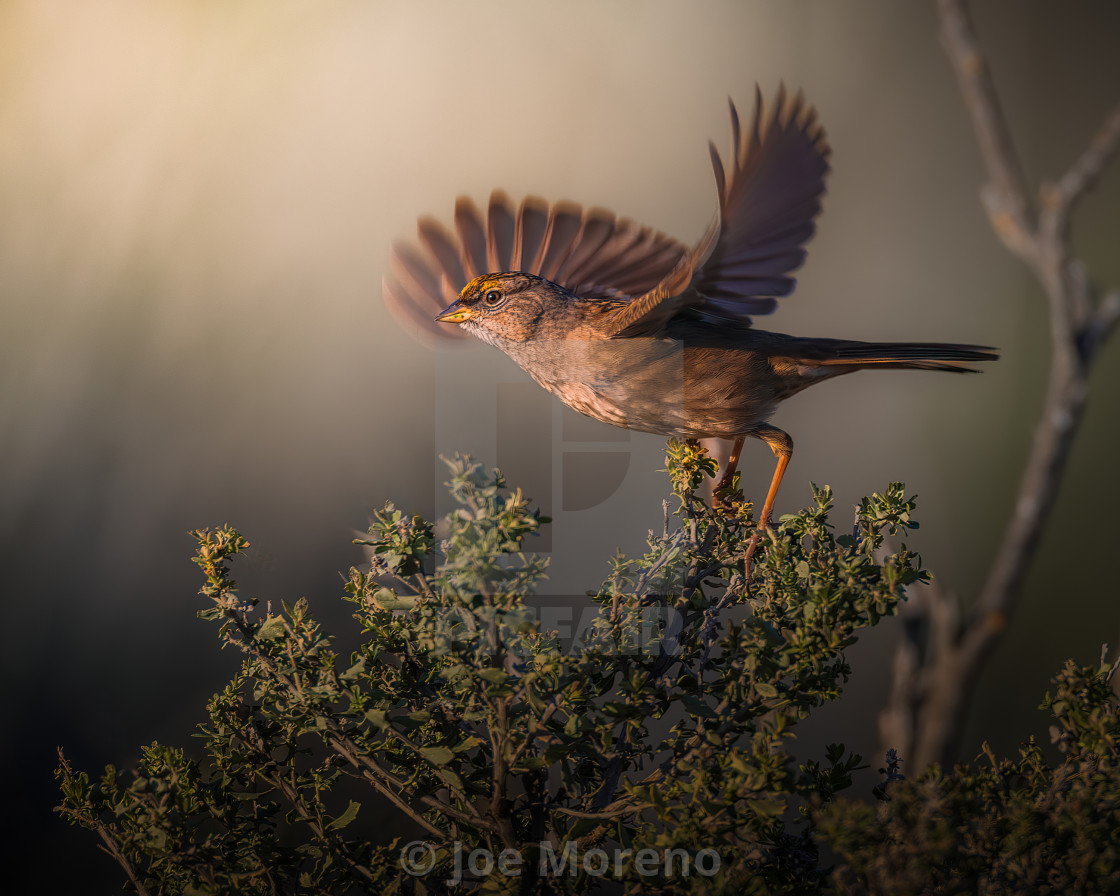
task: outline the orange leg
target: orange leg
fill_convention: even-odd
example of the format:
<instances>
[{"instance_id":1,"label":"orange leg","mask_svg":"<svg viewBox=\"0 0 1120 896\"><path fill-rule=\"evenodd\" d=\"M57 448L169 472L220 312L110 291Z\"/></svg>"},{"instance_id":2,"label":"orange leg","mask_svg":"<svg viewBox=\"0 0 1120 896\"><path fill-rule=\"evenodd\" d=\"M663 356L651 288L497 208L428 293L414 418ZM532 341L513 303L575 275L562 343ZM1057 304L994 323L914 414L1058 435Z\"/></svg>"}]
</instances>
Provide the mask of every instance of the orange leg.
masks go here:
<instances>
[{"instance_id":1,"label":"orange leg","mask_svg":"<svg viewBox=\"0 0 1120 896\"><path fill-rule=\"evenodd\" d=\"M713 491L728 487L732 484L733 478L737 468L745 437L741 436L734 440L731 453L725 465L724 471L721 477L714 487Z\"/></svg>"},{"instance_id":2,"label":"orange leg","mask_svg":"<svg viewBox=\"0 0 1120 896\"><path fill-rule=\"evenodd\" d=\"M749 433L768 443L777 458L777 463L772 479L758 522L758 526L748 545L745 557L745 574L749 581L752 558L756 550L762 533L769 525L777 493L792 454L793 442L789 435L783 431L769 425L765 425Z\"/></svg>"}]
</instances>

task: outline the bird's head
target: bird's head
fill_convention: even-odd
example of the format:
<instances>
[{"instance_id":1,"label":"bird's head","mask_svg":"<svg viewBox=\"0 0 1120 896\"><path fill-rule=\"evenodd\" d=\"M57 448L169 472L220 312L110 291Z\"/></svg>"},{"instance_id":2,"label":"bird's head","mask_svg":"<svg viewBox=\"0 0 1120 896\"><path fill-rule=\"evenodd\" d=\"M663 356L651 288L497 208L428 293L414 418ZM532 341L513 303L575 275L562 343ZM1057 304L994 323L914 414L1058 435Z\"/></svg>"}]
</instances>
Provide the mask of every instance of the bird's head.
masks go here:
<instances>
[{"instance_id":1,"label":"bird's head","mask_svg":"<svg viewBox=\"0 0 1120 896\"><path fill-rule=\"evenodd\" d=\"M440 322L458 324L477 337L493 344L525 342L535 338L549 338L548 328L564 316L564 309L574 297L555 283L535 275L518 272L488 273L473 279L462 290L458 299L434 319Z\"/></svg>"}]
</instances>

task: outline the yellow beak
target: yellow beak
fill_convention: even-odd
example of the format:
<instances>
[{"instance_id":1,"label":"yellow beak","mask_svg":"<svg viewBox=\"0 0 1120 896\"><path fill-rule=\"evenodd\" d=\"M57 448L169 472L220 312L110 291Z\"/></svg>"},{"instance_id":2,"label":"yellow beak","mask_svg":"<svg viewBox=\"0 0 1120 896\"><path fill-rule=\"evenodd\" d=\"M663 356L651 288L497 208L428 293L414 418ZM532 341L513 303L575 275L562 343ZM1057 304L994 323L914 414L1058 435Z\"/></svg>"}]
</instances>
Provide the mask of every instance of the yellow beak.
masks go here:
<instances>
[{"instance_id":1,"label":"yellow beak","mask_svg":"<svg viewBox=\"0 0 1120 896\"><path fill-rule=\"evenodd\" d=\"M458 301L456 301L436 317L434 321L441 322L460 323L470 319L473 315L472 309L461 305Z\"/></svg>"}]
</instances>

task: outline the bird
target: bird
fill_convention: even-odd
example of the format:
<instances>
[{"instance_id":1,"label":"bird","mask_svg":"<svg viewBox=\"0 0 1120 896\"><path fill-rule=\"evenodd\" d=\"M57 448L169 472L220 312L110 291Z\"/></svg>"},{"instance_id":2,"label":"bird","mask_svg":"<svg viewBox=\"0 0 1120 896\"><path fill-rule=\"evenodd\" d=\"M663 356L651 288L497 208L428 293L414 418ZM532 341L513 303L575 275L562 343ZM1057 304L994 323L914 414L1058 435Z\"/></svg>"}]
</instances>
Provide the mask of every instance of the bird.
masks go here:
<instances>
[{"instance_id":1,"label":"bird","mask_svg":"<svg viewBox=\"0 0 1120 896\"><path fill-rule=\"evenodd\" d=\"M794 447L790 435L768 422L781 402L817 383L863 369L880 368L977 372L973 364L999 358L990 346L933 342L866 342L847 339L792 336L755 327L753 317L772 313L792 292L820 211L831 150L816 112L799 92L791 96L782 85L768 104L756 85L752 116L745 130L731 99L731 150L725 163L714 143L708 141L719 206L713 221L694 247L603 209L529 196L516 206L500 189L492 194L485 214L467 197L457 199L452 230L430 216L418 221L418 243L396 242L383 288L384 301L396 318L428 341L443 329L447 337L473 336L503 351L539 384L574 410L609 424L686 440L722 439L732 446L714 493L732 485L745 439L757 438L769 446L777 461L745 558L747 569L769 520Z\"/></svg>"}]
</instances>

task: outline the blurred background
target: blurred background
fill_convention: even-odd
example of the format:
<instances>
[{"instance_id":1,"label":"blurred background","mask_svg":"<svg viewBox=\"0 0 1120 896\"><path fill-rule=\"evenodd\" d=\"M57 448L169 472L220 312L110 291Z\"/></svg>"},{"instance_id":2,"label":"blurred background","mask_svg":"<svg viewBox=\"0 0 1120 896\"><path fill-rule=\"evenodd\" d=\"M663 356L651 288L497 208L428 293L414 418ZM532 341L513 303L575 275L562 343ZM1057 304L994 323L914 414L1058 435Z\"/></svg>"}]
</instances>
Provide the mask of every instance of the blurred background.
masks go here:
<instances>
[{"instance_id":1,"label":"blurred background","mask_svg":"<svg viewBox=\"0 0 1120 896\"><path fill-rule=\"evenodd\" d=\"M386 499L425 515L443 508L441 451L472 450L539 499L558 521L541 545L553 554L555 606L601 582L614 549L639 550L667 491L660 439L573 419L493 349L425 348L396 325L379 301L390 242L413 234L417 215L448 217L460 192L483 201L493 187L604 206L692 243L716 208L706 140L728 146L727 95L748 109L755 85L801 87L818 110L834 150L826 206L796 293L765 326L797 335L974 342L1001 346L1004 358L975 379L901 372L845 378L790 400L774 419L798 444L777 508L785 513L809 499L809 480L834 486L841 525L860 497L899 478L918 494L921 528L911 542L949 589L974 595L1007 516L1040 402L1048 348L1043 296L991 233L976 196L983 176L974 139L937 36L933 2L571 2L566 5L247 1L241 3L9 0L0 6L0 558L4 627L2 670L5 892L116 892L122 877L89 836L53 818L55 748L62 744L77 767L127 766L153 738L183 745L239 658L217 650L213 627L194 618L201 605L188 528L233 522L255 545L237 576L246 591L277 602L306 596L327 627L342 631L350 620L337 572L361 561L351 536ZM1102 576L1109 509L1120 496L1115 464L1120 345L1100 358L1090 408L1018 616L984 675L961 757L972 758L984 738L1000 753L1047 726L1036 704L1067 656L1090 662L1120 634L1115 580ZM1030 182L1061 174L1120 97L1120 6L1106 1L1069 4L989 0L973 10ZM876 761L876 720L898 625L887 619L850 653L856 671L844 701L823 711L804 740L840 740ZM1101 283L1120 284L1120 166L1113 166L1077 217L1075 248ZM743 465L746 493L761 496L774 465L768 449L748 444Z\"/></svg>"}]
</instances>

